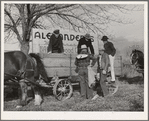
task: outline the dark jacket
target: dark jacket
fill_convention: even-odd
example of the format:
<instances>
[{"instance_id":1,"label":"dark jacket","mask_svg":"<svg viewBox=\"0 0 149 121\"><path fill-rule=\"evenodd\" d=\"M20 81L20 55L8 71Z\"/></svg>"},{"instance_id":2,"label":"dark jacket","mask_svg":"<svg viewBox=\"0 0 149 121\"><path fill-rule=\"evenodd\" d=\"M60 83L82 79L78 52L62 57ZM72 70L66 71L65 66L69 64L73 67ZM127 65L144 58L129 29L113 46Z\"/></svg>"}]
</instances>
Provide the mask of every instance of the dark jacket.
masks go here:
<instances>
[{"instance_id":1,"label":"dark jacket","mask_svg":"<svg viewBox=\"0 0 149 121\"><path fill-rule=\"evenodd\" d=\"M81 45L85 45L84 44L89 48L90 48L91 54L94 54L94 49L90 38L87 42L84 36L83 38L80 39L77 47L78 51L77 53L79 54L81 50Z\"/></svg>"},{"instance_id":2,"label":"dark jacket","mask_svg":"<svg viewBox=\"0 0 149 121\"><path fill-rule=\"evenodd\" d=\"M48 53L49 51L53 52L54 50L58 50L59 53L63 53L64 51L63 44L62 39L63 41L62 35L59 35L57 39L53 33L50 38L49 44L48 47Z\"/></svg>"},{"instance_id":3,"label":"dark jacket","mask_svg":"<svg viewBox=\"0 0 149 121\"><path fill-rule=\"evenodd\" d=\"M109 57L107 53L103 53L103 55L101 55L101 66L100 63L100 56L97 57L97 62L98 68L97 69L97 73L100 73L100 70L103 70L108 71L108 67L110 66L110 62Z\"/></svg>"},{"instance_id":4,"label":"dark jacket","mask_svg":"<svg viewBox=\"0 0 149 121\"><path fill-rule=\"evenodd\" d=\"M116 50L112 42L106 41L108 42L104 44L105 52L109 55L110 55L114 56L116 52Z\"/></svg>"}]
</instances>

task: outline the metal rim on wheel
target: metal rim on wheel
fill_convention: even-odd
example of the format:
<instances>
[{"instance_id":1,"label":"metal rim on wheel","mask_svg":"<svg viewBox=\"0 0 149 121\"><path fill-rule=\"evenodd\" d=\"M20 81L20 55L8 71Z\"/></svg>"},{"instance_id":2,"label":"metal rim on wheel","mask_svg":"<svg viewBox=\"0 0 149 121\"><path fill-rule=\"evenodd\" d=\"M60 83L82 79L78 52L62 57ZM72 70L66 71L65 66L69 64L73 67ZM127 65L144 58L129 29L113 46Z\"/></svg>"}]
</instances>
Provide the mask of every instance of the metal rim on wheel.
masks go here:
<instances>
[{"instance_id":1,"label":"metal rim on wheel","mask_svg":"<svg viewBox=\"0 0 149 121\"><path fill-rule=\"evenodd\" d=\"M60 79L57 81L56 82L53 88L53 93L56 98L57 99L61 101L63 101L70 98L72 96L73 90L72 86L70 82L70 81L67 80L69 79Z\"/></svg>"},{"instance_id":2,"label":"metal rim on wheel","mask_svg":"<svg viewBox=\"0 0 149 121\"><path fill-rule=\"evenodd\" d=\"M114 85L110 85L107 83L106 85L108 89L109 93L109 94L113 95L118 91L118 87L119 87L117 82L116 81Z\"/></svg>"}]
</instances>

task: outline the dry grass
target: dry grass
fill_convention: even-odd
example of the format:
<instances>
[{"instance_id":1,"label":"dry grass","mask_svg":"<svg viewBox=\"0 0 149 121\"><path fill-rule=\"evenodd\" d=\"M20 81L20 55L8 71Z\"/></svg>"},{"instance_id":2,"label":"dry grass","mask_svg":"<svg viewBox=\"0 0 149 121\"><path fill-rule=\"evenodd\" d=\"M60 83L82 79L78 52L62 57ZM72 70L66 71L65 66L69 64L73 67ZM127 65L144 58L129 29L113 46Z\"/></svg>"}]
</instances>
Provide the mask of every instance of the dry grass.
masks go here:
<instances>
[{"instance_id":1,"label":"dry grass","mask_svg":"<svg viewBox=\"0 0 149 121\"><path fill-rule=\"evenodd\" d=\"M142 74L137 72L135 67L133 65L127 64L129 65L123 65L122 75L123 77L132 78L138 76L142 76Z\"/></svg>"},{"instance_id":2,"label":"dry grass","mask_svg":"<svg viewBox=\"0 0 149 121\"><path fill-rule=\"evenodd\" d=\"M18 100L5 101L4 106L4 110L7 111L143 111L144 109L144 96L144 85L142 84L129 84L125 81L119 81L119 90L112 96L106 97L104 100L98 99L94 101L93 101L90 99L85 100L81 100L79 97L79 92L77 91L75 91L71 99L64 101L57 101L53 95L47 96L44 97L44 102L39 106L34 106L34 100L30 101L28 105L18 109L15 108Z\"/></svg>"}]
</instances>

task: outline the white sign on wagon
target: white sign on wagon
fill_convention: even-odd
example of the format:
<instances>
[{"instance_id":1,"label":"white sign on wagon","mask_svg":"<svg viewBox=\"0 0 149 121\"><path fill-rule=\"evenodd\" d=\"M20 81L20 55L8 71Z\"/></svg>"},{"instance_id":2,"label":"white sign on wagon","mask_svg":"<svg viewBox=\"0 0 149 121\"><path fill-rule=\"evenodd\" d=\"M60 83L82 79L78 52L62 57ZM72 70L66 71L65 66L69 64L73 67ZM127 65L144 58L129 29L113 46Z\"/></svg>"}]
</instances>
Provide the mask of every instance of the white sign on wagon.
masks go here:
<instances>
[{"instance_id":1,"label":"white sign on wagon","mask_svg":"<svg viewBox=\"0 0 149 121\"><path fill-rule=\"evenodd\" d=\"M50 38L52 34L55 29L44 30L42 29L33 29L32 32L32 38L31 49L30 51L34 53L47 53L47 49L49 42ZM77 32L60 29L60 34L63 36L63 40L64 52L68 54L76 54L77 52L77 47L79 39L84 35L85 35L85 33L81 33ZM92 38L93 38L93 42L92 42L95 52L96 55L98 52L98 46L97 35L95 34L91 34Z\"/></svg>"}]
</instances>

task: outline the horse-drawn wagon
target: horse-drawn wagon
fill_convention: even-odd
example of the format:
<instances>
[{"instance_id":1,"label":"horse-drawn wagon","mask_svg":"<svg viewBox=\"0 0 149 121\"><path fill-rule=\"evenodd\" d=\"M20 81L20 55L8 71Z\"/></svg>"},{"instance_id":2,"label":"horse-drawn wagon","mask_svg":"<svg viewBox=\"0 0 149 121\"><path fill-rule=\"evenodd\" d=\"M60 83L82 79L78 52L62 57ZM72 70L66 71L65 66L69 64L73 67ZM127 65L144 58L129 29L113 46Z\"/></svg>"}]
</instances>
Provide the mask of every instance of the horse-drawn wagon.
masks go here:
<instances>
[{"instance_id":1,"label":"horse-drawn wagon","mask_svg":"<svg viewBox=\"0 0 149 121\"><path fill-rule=\"evenodd\" d=\"M42 50L47 50L47 39L46 41L44 37L42 41L40 37L41 36L32 36L38 38L38 40L33 39L33 40L30 47L31 47L31 53L34 53L33 54L29 54L30 56L24 54L19 51L18 52L14 51L9 53L9 52L5 54L5 69L4 73L5 77L4 79L7 80L5 84L8 85L14 84L14 85L19 82L23 96L21 97L23 101L22 101L24 106L26 103L26 96L27 98L26 91L28 86L30 86L34 88L35 96L35 102L37 97L39 99L39 88L44 88L53 89L53 93L57 100L63 100L67 99L71 97L73 92L73 85L78 85L79 80L76 72L75 71L76 65L75 67L74 63L76 56L76 46L78 42L76 41L71 40L71 42L67 37L68 41L64 40L64 44L65 48L67 48L67 53L65 49L65 53L52 53L48 54L47 52L43 52ZM115 68L116 74L120 74L121 70L121 60L117 60L116 64L118 68ZM93 45L95 50L95 54L98 54L99 44L96 39L98 38L94 37L95 41L94 40ZM93 69L96 72L97 67L97 63ZM36 35L41 33L39 32L34 32L33 35L35 34ZM65 33L63 36L65 37ZM68 47L65 45L69 45ZM69 53L68 51L69 49L70 51ZM78 37L78 35L75 36ZM16 61L11 61L14 60Z\"/></svg>"},{"instance_id":2,"label":"horse-drawn wagon","mask_svg":"<svg viewBox=\"0 0 149 121\"><path fill-rule=\"evenodd\" d=\"M40 74L38 79L36 78L37 81L34 82L30 76L25 76L25 78L21 78L20 76L22 76L24 72L24 70L21 72L23 72L22 75L19 76L18 72L15 74L14 75L9 72L5 71L6 79L8 75L9 79L10 80L5 82L5 87L10 86L10 85L13 87L17 85L19 86L18 83L18 79L19 81L23 79L24 79L28 86L30 87L30 84L32 84L38 87L39 88L46 88L50 90L52 89L53 91L54 96L59 100L65 100L71 97L73 92L73 86L75 85L79 85L79 80L78 75L75 71L76 67L74 64L76 54L63 54L53 53L49 54L45 53L38 53L40 54L36 54L36 56L40 57L42 63L47 74L47 79L49 79L45 81L44 75ZM33 59L31 63L33 63L33 65L32 64L28 67L32 67L35 62L35 65L38 65L38 59L36 63L34 59ZM26 68L25 71L26 74L30 73L30 72L32 68ZM93 69L96 73L97 65L97 64L96 63ZM38 68L38 69L42 70L42 68L39 68L39 65ZM32 71L36 71L36 68L35 70L33 69ZM28 64L25 63L26 67ZM8 69L11 70L9 65L9 67ZM5 67L6 71L7 69L7 67ZM28 59L30 60L30 56ZM5 62L8 60L5 58L6 59ZM6 66L8 64L7 62ZM7 87L6 91L8 89ZM16 52L17 52L17 51L13 51ZM20 54L20 51L18 51L19 52ZM21 70L16 70L19 71ZM12 55L11 57L13 57ZM23 86L25 86L24 84Z\"/></svg>"}]
</instances>

